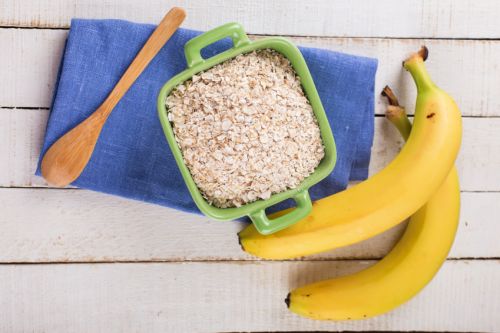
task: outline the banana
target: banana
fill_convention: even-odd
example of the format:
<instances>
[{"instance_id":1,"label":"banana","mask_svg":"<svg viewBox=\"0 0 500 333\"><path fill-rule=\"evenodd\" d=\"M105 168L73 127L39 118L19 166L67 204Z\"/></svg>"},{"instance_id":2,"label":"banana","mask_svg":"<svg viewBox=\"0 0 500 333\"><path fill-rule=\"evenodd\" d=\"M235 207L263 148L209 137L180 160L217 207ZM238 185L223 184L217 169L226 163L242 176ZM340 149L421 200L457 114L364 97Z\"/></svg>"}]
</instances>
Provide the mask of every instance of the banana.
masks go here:
<instances>
[{"instance_id":1,"label":"banana","mask_svg":"<svg viewBox=\"0 0 500 333\"><path fill-rule=\"evenodd\" d=\"M412 216L403 237L388 255L376 264L355 274L316 283L296 289L290 293L286 300L290 310L300 315L314 319L335 320L362 319L382 314L391 310L412 298L433 278L445 260L454 240L459 219L460 195L457 170L453 167L445 181L427 203ZM387 116L405 138L408 136L411 125L402 108L396 105L388 109Z\"/></svg>"},{"instance_id":2,"label":"banana","mask_svg":"<svg viewBox=\"0 0 500 333\"><path fill-rule=\"evenodd\" d=\"M268 259L288 259L321 252L363 241L393 227L417 211L425 203L444 181L452 167L460 147L462 127L460 112L452 98L433 83L425 68L424 61L427 56L427 49L423 46L420 51L409 57L403 64L411 74L417 86L418 94L413 129L407 142L399 154L387 167L367 180L343 191L317 201L313 205L312 213L291 227L267 236L261 235L252 224L239 233L239 239L243 249L253 255ZM286 210L271 217L282 215Z\"/></svg>"}]
</instances>

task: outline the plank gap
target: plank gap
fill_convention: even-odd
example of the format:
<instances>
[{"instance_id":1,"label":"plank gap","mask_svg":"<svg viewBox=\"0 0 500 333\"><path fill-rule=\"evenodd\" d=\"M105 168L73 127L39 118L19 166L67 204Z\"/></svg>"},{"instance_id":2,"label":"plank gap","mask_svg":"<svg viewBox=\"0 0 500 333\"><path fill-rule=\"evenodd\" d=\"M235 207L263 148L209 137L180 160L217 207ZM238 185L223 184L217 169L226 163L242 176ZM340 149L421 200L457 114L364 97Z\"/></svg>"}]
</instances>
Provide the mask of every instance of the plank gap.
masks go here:
<instances>
[{"instance_id":1,"label":"plank gap","mask_svg":"<svg viewBox=\"0 0 500 333\"><path fill-rule=\"evenodd\" d=\"M0 113L2 109L9 110L31 110L50 111L51 108L47 107L25 106L0 106ZM500 118L500 114L498 115L473 115L467 114L469 115L462 115L462 118L471 118L475 119L478 118L480 119L487 118L495 119ZM374 116L376 118L385 118L385 114L377 113L375 113ZM407 114L410 119L414 118L414 114ZM377 93L374 94L377 95Z\"/></svg>"},{"instance_id":2,"label":"plank gap","mask_svg":"<svg viewBox=\"0 0 500 333\"><path fill-rule=\"evenodd\" d=\"M286 260L243 259L233 259L229 258L225 259L207 259L203 260L197 259L173 259L157 260L153 259L149 260L116 260L76 261L39 261L35 262L21 261L14 261L0 262L0 266L19 265L81 265L94 264L98 265L117 264L177 264L175 263L197 264L201 263L206 264L219 264L223 263L230 264L256 264L279 263L312 263L317 262L328 263L347 262L360 263L368 261L377 261L383 259L383 257L358 257L356 258L343 257L339 258L301 258ZM459 258L447 258L446 261L462 261L466 262L481 261L488 261L495 262L500 260L500 257L486 257L482 258L470 257L461 257Z\"/></svg>"},{"instance_id":3,"label":"plank gap","mask_svg":"<svg viewBox=\"0 0 500 333\"><path fill-rule=\"evenodd\" d=\"M443 41L500 41L500 37L464 37L435 37L431 36L407 37L385 36L353 35L341 35L337 36L333 35L309 35L287 34L257 33L249 33L248 37L271 37L278 36L292 38L318 38L326 40L331 39L371 39L375 40L379 39L386 40L406 40L411 41L420 40ZM70 27L62 27L40 26L39 27L19 25L20 26L12 25L0 25L0 29L34 30L52 30L69 31ZM154 24L152 23L133 22L140 24Z\"/></svg>"},{"instance_id":4,"label":"plank gap","mask_svg":"<svg viewBox=\"0 0 500 333\"><path fill-rule=\"evenodd\" d=\"M18 185L14 186L10 186L0 185L0 189L8 189L31 190L47 190L64 191L69 190L88 191L98 193L102 192L95 191L88 189L76 187L62 187L64 188L57 187L53 187L46 185L35 186L31 185L22 186ZM490 193L494 194L496 193L500 193L500 191L496 190L461 190L461 193ZM120 196L104 193L107 196L129 200L136 202L143 202L143 201L125 198ZM165 207L161 205L158 205L145 202L149 204L162 207ZM358 183L360 182L355 182Z\"/></svg>"}]
</instances>

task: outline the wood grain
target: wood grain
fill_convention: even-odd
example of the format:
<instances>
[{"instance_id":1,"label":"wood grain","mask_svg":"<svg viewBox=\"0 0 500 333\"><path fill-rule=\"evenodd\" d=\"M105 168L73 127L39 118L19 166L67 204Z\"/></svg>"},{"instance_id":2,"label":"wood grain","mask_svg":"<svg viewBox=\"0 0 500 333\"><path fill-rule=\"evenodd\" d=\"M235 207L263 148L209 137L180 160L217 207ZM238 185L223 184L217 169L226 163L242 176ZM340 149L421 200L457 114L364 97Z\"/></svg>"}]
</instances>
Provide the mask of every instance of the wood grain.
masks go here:
<instances>
[{"instance_id":1,"label":"wood grain","mask_svg":"<svg viewBox=\"0 0 500 333\"><path fill-rule=\"evenodd\" d=\"M330 262L216 263L100 264L32 265L0 265L0 331L5 332L200 332L273 331L407 331L465 331L498 332L500 328L500 290L497 283L500 279L500 262L496 260L482 261L448 261L432 282L414 299L388 314L370 320L347 322L323 322L300 318L287 310L283 300L290 289L317 280L350 273L367 267L372 263L364 261Z\"/></svg>"},{"instance_id":2,"label":"wood grain","mask_svg":"<svg viewBox=\"0 0 500 333\"><path fill-rule=\"evenodd\" d=\"M318 47L349 53L378 58L379 62L375 88L376 102L376 113L383 114L386 102L379 98L379 93L387 83L394 87L403 104L407 105L410 113L416 97L414 85L410 77L400 66L401 62L408 54L417 50L424 42L430 48L430 55L427 63L435 81L455 98L464 115L469 116L500 116L500 73L500 66L495 65L500 55L500 41L392 39L340 38L319 38L295 37L291 40L298 45ZM21 29L0 29L0 45L12 45L8 48L0 48L0 62L8 65L0 67L0 75L10 83L0 90L0 106L35 107L50 107L59 63L67 31L55 30Z\"/></svg>"},{"instance_id":3,"label":"wood grain","mask_svg":"<svg viewBox=\"0 0 500 333\"><path fill-rule=\"evenodd\" d=\"M0 109L0 121L6 130L0 132L0 153L3 157L0 161L0 187L16 187L47 186L43 179L34 176L38 157L42 143L45 126L49 111L45 110ZM500 131L500 118L465 118L463 124L464 128L462 148L457 163L461 181L462 191L500 191ZM375 120L375 133L370 170L372 174L381 169L396 155L402 144L402 140L397 132L386 119L378 116Z\"/></svg>"},{"instance_id":4,"label":"wood grain","mask_svg":"<svg viewBox=\"0 0 500 333\"><path fill-rule=\"evenodd\" d=\"M5 189L0 189L0 229L0 263L73 262L158 261L184 261L257 260L243 252L239 246L236 234L246 225L241 222L221 222L211 220L205 217L158 206L83 190L27 189ZM499 217L500 193L462 193L461 221L456 241L450 254L451 258L477 258L500 257L500 244L497 240ZM314 260L335 259L377 259L383 257L392 247L399 238L404 228L404 223L374 238L358 244L306 258Z\"/></svg>"},{"instance_id":5,"label":"wood grain","mask_svg":"<svg viewBox=\"0 0 500 333\"><path fill-rule=\"evenodd\" d=\"M0 91L0 106L15 107L47 107L51 105L52 96L67 34L67 31L45 30L36 30L14 29L0 29L0 45L9 45L0 49L0 76L3 80Z\"/></svg>"},{"instance_id":6,"label":"wood grain","mask_svg":"<svg viewBox=\"0 0 500 333\"><path fill-rule=\"evenodd\" d=\"M259 34L356 37L415 37L452 38L500 38L500 27L498 23L499 9L495 0L432 0L426 1L396 0L360 2L345 0L316 0L303 2L299 0L279 1L253 0L236 1L226 0L199 0L195 1L179 0L152 0L140 2L132 0L112 1L87 0L83 1L71 0L29 0L17 1L1 0L0 5L0 25L7 26L42 27L68 27L72 17L95 18L118 18L141 22L158 22L164 12L172 6L180 6L186 8L188 16L185 26L193 29L206 30L233 21L242 23L249 32Z\"/></svg>"},{"instance_id":7,"label":"wood grain","mask_svg":"<svg viewBox=\"0 0 500 333\"><path fill-rule=\"evenodd\" d=\"M41 146L43 141L49 110L30 110L0 109L0 153L2 157L0 160L0 186L46 186L46 182L40 177L33 176L37 166Z\"/></svg>"}]
</instances>

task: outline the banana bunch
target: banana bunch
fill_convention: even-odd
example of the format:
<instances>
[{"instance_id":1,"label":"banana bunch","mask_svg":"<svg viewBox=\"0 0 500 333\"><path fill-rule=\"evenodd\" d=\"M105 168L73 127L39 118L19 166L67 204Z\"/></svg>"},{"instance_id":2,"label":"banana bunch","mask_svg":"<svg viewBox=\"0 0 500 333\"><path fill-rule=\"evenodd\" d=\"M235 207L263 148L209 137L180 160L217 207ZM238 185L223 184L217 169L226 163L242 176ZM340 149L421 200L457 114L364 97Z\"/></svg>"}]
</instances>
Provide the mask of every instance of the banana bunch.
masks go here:
<instances>
[{"instance_id":1,"label":"banana bunch","mask_svg":"<svg viewBox=\"0 0 500 333\"><path fill-rule=\"evenodd\" d=\"M373 266L355 274L317 283L297 289L289 294L286 301L292 311L303 316L319 319L345 320L350 319L362 319L384 313L407 301L418 293L435 275L445 260L453 242L459 221L460 193L457 170L453 167L442 185L431 197L428 202L411 217L407 228L401 239L386 257ZM403 108L398 105L396 99L396 105L389 106L386 116L397 128L405 139L410 135L411 125ZM391 91L386 87L386 93Z\"/></svg>"},{"instance_id":2,"label":"banana bunch","mask_svg":"<svg viewBox=\"0 0 500 333\"><path fill-rule=\"evenodd\" d=\"M462 130L460 112L451 97L434 84L426 70L424 62L428 54L427 47L420 50L402 63L414 78L418 92L413 125L409 122L406 114L389 88L383 89L390 102L387 117L398 129L407 141L400 153L387 167L367 180L346 190L315 202L311 214L290 228L265 236L258 233L251 224L239 234L242 249L254 255L269 259L287 259L325 251L359 242L383 232L411 216L408 227L399 243L384 259L366 270L351 275L316 283L293 290L285 300L290 310L305 317L327 320L361 319L385 313L413 297L432 279L446 258L454 239L459 217L459 201L460 195L457 172L453 165L459 150ZM277 216L286 212L277 212Z\"/></svg>"}]
</instances>

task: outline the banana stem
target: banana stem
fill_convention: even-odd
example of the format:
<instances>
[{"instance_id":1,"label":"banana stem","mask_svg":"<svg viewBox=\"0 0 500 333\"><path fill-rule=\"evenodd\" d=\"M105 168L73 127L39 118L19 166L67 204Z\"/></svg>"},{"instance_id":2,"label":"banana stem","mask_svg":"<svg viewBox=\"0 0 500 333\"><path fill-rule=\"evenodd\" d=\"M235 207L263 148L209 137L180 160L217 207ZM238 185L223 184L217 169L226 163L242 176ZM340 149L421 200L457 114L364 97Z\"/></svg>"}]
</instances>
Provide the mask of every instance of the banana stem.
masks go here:
<instances>
[{"instance_id":1,"label":"banana stem","mask_svg":"<svg viewBox=\"0 0 500 333\"><path fill-rule=\"evenodd\" d=\"M418 52L413 54L403 62L403 67L410 72L415 82L417 87L417 91L421 91L425 89L435 87L435 85L431 79L424 65L424 61L428 58L428 50L426 46L422 46Z\"/></svg>"},{"instance_id":2,"label":"banana stem","mask_svg":"<svg viewBox=\"0 0 500 333\"><path fill-rule=\"evenodd\" d=\"M404 108L399 106L397 107L389 105L386 112L386 117L398 130L404 139L406 142L410 135L412 125L408 118Z\"/></svg>"},{"instance_id":3,"label":"banana stem","mask_svg":"<svg viewBox=\"0 0 500 333\"><path fill-rule=\"evenodd\" d=\"M399 106L399 102L397 98L390 87L387 84L382 91L381 94L382 96L387 97L389 104L393 106Z\"/></svg>"},{"instance_id":4,"label":"banana stem","mask_svg":"<svg viewBox=\"0 0 500 333\"><path fill-rule=\"evenodd\" d=\"M404 139L406 141L410 135L412 125L411 124L408 117L404 107L400 106L397 98L390 87L386 86L383 90L381 94L387 98L389 102L385 115L388 120L396 127Z\"/></svg>"}]
</instances>

